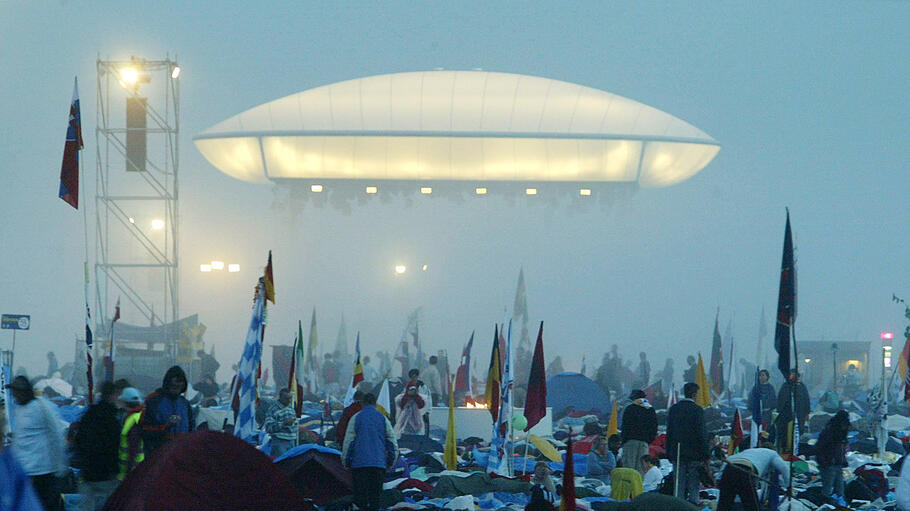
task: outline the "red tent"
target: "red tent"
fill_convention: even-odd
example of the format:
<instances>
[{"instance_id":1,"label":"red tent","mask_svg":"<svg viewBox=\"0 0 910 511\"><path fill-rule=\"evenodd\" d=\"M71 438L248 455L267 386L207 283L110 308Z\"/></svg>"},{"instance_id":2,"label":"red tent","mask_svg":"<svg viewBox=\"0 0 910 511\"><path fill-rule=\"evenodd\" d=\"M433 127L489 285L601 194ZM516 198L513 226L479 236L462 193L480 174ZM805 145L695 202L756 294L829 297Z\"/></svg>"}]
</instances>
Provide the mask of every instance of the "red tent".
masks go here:
<instances>
[{"instance_id":1,"label":"red tent","mask_svg":"<svg viewBox=\"0 0 910 511\"><path fill-rule=\"evenodd\" d=\"M105 505L104 511L128 510L133 511L223 510L267 511L281 510L312 511L314 507L304 500L266 455L238 438L218 432L202 431L180 437L165 444L129 474Z\"/></svg>"}]
</instances>

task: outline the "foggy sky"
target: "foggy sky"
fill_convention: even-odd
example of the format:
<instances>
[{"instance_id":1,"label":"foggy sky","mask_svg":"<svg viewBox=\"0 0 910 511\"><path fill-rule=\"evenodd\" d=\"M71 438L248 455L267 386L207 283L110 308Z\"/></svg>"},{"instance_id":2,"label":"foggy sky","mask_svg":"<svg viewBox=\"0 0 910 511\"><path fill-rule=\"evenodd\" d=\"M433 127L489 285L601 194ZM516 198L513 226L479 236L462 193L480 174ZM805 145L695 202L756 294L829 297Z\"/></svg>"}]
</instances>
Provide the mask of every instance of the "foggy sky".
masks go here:
<instances>
[{"instance_id":1,"label":"foggy sky","mask_svg":"<svg viewBox=\"0 0 910 511\"><path fill-rule=\"evenodd\" d=\"M473 329L478 331L477 355L486 353L493 324L510 313L519 267L525 268L531 322L544 320L547 358L562 355L568 370L577 370L583 353L597 361L611 342L627 357L649 350L655 371L667 356L681 357L699 350L708 357L715 310L720 306L721 330L735 313L734 334L752 359L762 305L774 317L785 207L790 207L799 259L799 339L875 340L881 330L903 330L902 308L889 302L892 293L910 298L910 272L907 263L910 174L907 167L910 4L904 2L642 3L385 3L368 5L297 2L36 2L0 1L0 174L3 178L0 235L0 312L32 314L32 330L18 337L17 363L43 372L45 351L55 349L62 362L73 360L73 338L82 331L83 218L56 196L73 75L80 77L88 189L94 194L95 59L175 56L181 64L181 316L198 312L224 369L239 358L249 316L252 287L269 249L274 252L277 304L272 308L265 344L290 344L297 322L317 307L320 341L333 346L342 311L351 336L360 329L365 353L395 346L410 310L424 306L421 335L429 349L446 349L455 358ZM345 214L332 208L307 208L291 221L274 186L239 182L215 170L192 146L191 136L246 109L312 87L375 74L439 68L516 72L573 82L626 96L685 120L717 139L723 147L714 161L694 177L673 187L641 190L613 209L553 209L489 197L462 203L413 196L413 205L372 203ZM216 258L243 265L240 274L201 274L198 265ZM138 313L124 305L123 321L139 322ZM392 267L400 261L412 270L395 278ZM10 332L1 332L0 345L8 347Z\"/></svg>"}]
</instances>

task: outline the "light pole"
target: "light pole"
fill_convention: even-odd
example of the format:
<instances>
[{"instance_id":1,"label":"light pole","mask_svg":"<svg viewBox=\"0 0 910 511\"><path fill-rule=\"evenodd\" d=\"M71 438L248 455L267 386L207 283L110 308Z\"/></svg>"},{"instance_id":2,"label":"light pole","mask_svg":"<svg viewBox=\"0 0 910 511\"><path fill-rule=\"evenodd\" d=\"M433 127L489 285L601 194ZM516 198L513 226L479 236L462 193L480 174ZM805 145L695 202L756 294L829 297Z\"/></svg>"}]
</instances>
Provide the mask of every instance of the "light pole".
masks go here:
<instances>
[{"instance_id":1,"label":"light pole","mask_svg":"<svg viewBox=\"0 0 910 511\"><path fill-rule=\"evenodd\" d=\"M887 369L891 364L891 347L890 343L893 338L893 332L883 332L879 335L882 342L882 365L880 401L881 410L879 414L880 425L879 444L879 458L883 459L887 442L887 433L885 421L887 416L888 392L885 386L885 376Z\"/></svg>"}]
</instances>

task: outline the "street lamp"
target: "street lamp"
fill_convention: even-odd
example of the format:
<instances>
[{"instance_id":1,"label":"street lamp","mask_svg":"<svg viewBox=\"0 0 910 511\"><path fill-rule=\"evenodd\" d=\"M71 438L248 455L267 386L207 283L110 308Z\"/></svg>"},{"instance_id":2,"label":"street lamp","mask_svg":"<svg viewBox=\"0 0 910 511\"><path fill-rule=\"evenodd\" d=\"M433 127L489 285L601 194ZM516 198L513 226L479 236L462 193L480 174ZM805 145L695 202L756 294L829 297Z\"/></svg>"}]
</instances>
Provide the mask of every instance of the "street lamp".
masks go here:
<instances>
[{"instance_id":1,"label":"street lamp","mask_svg":"<svg viewBox=\"0 0 910 511\"><path fill-rule=\"evenodd\" d=\"M882 368L880 394L881 408L880 419L880 427L878 443L879 451L879 457L883 458L885 450L887 438L887 432L885 429L884 418L887 413L888 399L888 392L885 386L885 374L887 369L891 364L891 351L892 347L890 343L893 338L893 332L883 332L879 335L882 342Z\"/></svg>"}]
</instances>

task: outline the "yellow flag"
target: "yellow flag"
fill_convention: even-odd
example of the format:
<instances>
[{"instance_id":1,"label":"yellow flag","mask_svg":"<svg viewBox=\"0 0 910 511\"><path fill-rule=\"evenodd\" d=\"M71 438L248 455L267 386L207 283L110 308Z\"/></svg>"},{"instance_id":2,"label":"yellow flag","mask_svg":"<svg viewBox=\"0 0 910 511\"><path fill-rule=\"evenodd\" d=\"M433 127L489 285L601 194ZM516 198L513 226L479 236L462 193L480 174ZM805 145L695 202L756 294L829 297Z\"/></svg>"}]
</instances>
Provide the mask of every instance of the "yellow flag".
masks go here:
<instances>
[{"instance_id":1,"label":"yellow flag","mask_svg":"<svg viewBox=\"0 0 910 511\"><path fill-rule=\"evenodd\" d=\"M607 429L606 436L608 438L614 434L618 433L618 414L617 401L613 400L612 409Z\"/></svg>"},{"instance_id":2,"label":"yellow flag","mask_svg":"<svg viewBox=\"0 0 910 511\"><path fill-rule=\"evenodd\" d=\"M454 395L451 378L448 382L449 408L448 423L443 457L447 470L457 470L457 451L454 412L455 408L454 401Z\"/></svg>"},{"instance_id":3,"label":"yellow flag","mask_svg":"<svg viewBox=\"0 0 910 511\"><path fill-rule=\"evenodd\" d=\"M711 406L711 402L710 387L707 380L704 368L701 354L699 353L697 366L696 383L699 387L697 396L696 397L696 403L703 408L707 408Z\"/></svg>"}]
</instances>

